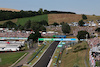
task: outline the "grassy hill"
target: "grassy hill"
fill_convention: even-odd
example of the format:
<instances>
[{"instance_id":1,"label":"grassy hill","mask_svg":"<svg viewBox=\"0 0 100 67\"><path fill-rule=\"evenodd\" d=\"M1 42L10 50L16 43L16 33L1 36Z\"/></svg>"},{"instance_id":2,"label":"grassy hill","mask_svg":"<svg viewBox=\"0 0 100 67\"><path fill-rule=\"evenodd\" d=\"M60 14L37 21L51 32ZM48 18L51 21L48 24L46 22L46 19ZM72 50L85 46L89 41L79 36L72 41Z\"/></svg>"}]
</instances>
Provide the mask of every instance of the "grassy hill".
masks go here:
<instances>
[{"instance_id":1,"label":"grassy hill","mask_svg":"<svg viewBox=\"0 0 100 67\"><path fill-rule=\"evenodd\" d=\"M77 22L81 20L82 19L82 15L80 14L47 14L43 15L39 15L34 17L20 18L10 20L10 21L14 22L14 23L23 25L29 20L36 21L40 21L44 20L48 21L49 24L51 24L55 22L59 23L64 22L70 23L71 22ZM100 19L100 16L86 15L88 19L86 20L83 21L91 20L94 20L96 23L96 20ZM2 23L9 21L9 20L4 20L6 21L0 21L0 24L4 24Z\"/></svg>"},{"instance_id":2,"label":"grassy hill","mask_svg":"<svg viewBox=\"0 0 100 67\"><path fill-rule=\"evenodd\" d=\"M46 13L45 15L41 15L33 17L20 18L10 20L0 21L0 24L2 24L8 21L11 21L17 24L19 24L24 25L28 20L35 21L40 21L44 20L48 21L48 15Z\"/></svg>"},{"instance_id":3,"label":"grassy hill","mask_svg":"<svg viewBox=\"0 0 100 67\"><path fill-rule=\"evenodd\" d=\"M48 21L48 17L45 13L45 15L41 15L33 17L21 18L18 19L16 23L19 24L24 25L28 20L35 21L40 21L44 20Z\"/></svg>"}]
</instances>

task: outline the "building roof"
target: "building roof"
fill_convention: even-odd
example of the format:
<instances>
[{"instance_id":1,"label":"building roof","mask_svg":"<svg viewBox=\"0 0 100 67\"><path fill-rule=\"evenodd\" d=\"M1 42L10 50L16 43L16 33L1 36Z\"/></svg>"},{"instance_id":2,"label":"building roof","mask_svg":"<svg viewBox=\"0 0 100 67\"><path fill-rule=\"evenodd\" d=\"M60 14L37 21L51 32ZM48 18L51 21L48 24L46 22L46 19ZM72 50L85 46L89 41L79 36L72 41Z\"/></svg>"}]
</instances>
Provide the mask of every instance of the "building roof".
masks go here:
<instances>
[{"instance_id":1,"label":"building roof","mask_svg":"<svg viewBox=\"0 0 100 67\"><path fill-rule=\"evenodd\" d=\"M98 46L96 46L92 48L92 52L99 52L100 54L100 46L96 47Z\"/></svg>"}]
</instances>

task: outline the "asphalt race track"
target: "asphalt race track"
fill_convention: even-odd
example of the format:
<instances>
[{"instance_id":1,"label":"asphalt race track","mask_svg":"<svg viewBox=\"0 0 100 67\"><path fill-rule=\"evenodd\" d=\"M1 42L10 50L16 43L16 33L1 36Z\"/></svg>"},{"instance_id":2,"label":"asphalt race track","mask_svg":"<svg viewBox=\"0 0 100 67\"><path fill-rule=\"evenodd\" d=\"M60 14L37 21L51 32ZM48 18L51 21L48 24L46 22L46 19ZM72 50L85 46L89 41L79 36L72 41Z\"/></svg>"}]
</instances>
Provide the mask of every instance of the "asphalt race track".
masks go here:
<instances>
[{"instance_id":1,"label":"asphalt race track","mask_svg":"<svg viewBox=\"0 0 100 67\"><path fill-rule=\"evenodd\" d=\"M33 67L47 67L48 64L56 48L59 42L58 41L54 41L56 42L53 42L44 54L41 58Z\"/></svg>"}]
</instances>

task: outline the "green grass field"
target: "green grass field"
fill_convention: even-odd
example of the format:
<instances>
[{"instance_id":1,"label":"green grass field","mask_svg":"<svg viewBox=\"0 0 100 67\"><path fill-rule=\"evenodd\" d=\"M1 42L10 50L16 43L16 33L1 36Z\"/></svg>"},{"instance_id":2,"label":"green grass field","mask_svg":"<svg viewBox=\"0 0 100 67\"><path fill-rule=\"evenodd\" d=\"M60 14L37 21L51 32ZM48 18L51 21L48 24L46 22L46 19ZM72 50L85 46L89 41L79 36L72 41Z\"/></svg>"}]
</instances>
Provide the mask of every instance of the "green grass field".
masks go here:
<instances>
[{"instance_id":1,"label":"green grass field","mask_svg":"<svg viewBox=\"0 0 100 67\"><path fill-rule=\"evenodd\" d=\"M48 15L46 13L45 15L41 15L33 17L21 18L20 17L16 23L19 24L24 25L28 20L35 21L39 21L46 20L48 23Z\"/></svg>"},{"instance_id":2,"label":"green grass field","mask_svg":"<svg viewBox=\"0 0 100 67\"><path fill-rule=\"evenodd\" d=\"M14 52L12 53L1 53L0 56L1 60L0 65L0 67L8 67L9 66L18 60L21 56L25 54L25 52L17 52L19 53Z\"/></svg>"}]
</instances>

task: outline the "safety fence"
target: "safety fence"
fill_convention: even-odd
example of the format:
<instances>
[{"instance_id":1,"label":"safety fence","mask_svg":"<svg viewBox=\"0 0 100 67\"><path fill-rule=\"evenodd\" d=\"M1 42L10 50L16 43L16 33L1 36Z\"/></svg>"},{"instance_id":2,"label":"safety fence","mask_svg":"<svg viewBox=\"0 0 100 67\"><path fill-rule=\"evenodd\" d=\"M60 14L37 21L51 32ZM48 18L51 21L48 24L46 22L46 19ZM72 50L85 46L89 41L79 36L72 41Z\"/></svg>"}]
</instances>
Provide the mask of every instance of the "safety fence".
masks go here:
<instances>
[{"instance_id":1,"label":"safety fence","mask_svg":"<svg viewBox=\"0 0 100 67\"><path fill-rule=\"evenodd\" d=\"M45 46L45 44L42 48L41 46L41 49L35 54L31 60L26 63L29 64L39 53Z\"/></svg>"}]
</instances>

